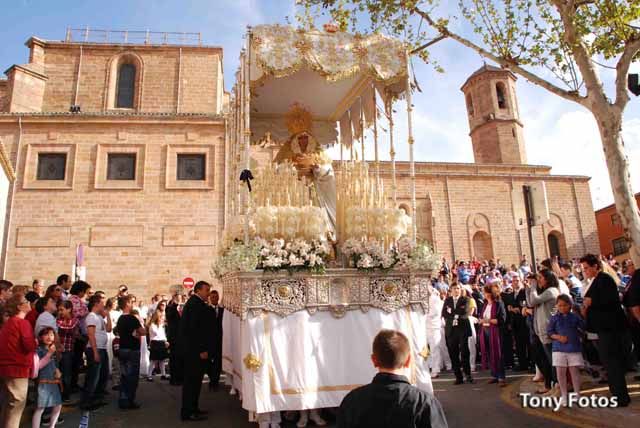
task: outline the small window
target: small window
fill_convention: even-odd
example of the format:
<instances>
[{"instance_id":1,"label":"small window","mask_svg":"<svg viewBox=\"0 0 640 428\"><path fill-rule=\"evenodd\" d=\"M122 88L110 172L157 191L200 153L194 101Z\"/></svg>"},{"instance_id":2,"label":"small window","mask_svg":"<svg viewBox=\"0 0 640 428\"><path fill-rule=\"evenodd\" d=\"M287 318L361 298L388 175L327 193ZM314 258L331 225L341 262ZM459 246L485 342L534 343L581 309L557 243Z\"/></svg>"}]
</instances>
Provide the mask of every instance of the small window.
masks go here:
<instances>
[{"instance_id":1,"label":"small window","mask_svg":"<svg viewBox=\"0 0 640 428\"><path fill-rule=\"evenodd\" d=\"M135 65L127 63L120 66L118 73L116 103L116 108L134 108L135 76L136 78L136 69Z\"/></svg>"},{"instance_id":2,"label":"small window","mask_svg":"<svg viewBox=\"0 0 640 428\"><path fill-rule=\"evenodd\" d=\"M65 180L67 153L38 153L37 180Z\"/></svg>"},{"instance_id":3,"label":"small window","mask_svg":"<svg viewBox=\"0 0 640 428\"><path fill-rule=\"evenodd\" d=\"M109 153L107 163L107 180L135 180L136 160L136 153Z\"/></svg>"},{"instance_id":4,"label":"small window","mask_svg":"<svg viewBox=\"0 0 640 428\"><path fill-rule=\"evenodd\" d=\"M618 213L615 213L611 215L611 224L615 226L617 226L621 225L621 221L620 217Z\"/></svg>"},{"instance_id":5,"label":"small window","mask_svg":"<svg viewBox=\"0 0 640 428\"><path fill-rule=\"evenodd\" d=\"M612 242L613 248L613 252L614 256L617 256L626 253L629 249L629 245L627 240L624 236L620 238L614 239Z\"/></svg>"},{"instance_id":6,"label":"small window","mask_svg":"<svg viewBox=\"0 0 640 428\"><path fill-rule=\"evenodd\" d=\"M515 128L512 128L512 135L515 139L516 137L516 133Z\"/></svg>"},{"instance_id":7,"label":"small window","mask_svg":"<svg viewBox=\"0 0 640 428\"><path fill-rule=\"evenodd\" d=\"M501 109L505 109L506 107L505 87L503 83L501 82L500 82L496 84L496 92L497 96L498 106Z\"/></svg>"},{"instance_id":8,"label":"small window","mask_svg":"<svg viewBox=\"0 0 640 428\"><path fill-rule=\"evenodd\" d=\"M177 180L205 180L206 170L206 154L177 154Z\"/></svg>"},{"instance_id":9,"label":"small window","mask_svg":"<svg viewBox=\"0 0 640 428\"><path fill-rule=\"evenodd\" d=\"M474 111L473 102L471 96L472 95L467 95L466 98L466 102L468 110L469 115L472 116L474 115Z\"/></svg>"}]
</instances>

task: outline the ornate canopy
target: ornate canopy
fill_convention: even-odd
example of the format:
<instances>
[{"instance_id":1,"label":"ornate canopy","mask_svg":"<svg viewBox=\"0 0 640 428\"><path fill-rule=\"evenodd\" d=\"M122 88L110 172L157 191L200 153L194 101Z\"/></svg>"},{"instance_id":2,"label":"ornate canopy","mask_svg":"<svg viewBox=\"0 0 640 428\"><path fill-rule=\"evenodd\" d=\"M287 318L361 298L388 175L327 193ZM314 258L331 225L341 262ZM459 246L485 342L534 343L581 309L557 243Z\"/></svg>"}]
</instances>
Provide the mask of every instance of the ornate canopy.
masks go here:
<instances>
[{"instance_id":1,"label":"ornate canopy","mask_svg":"<svg viewBox=\"0 0 640 428\"><path fill-rule=\"evenodd\" d=\"M377 33L363 36L340 32L330 33L322 31L300 31L288 26L274 25L261 25L252 28L252 51L252 81L258 81L266 75L271 75L278 78L289 76L306 65L330 81L336 81L353 76L358 73L366 73L386 85L406 79L406 46L398 40Z\"/></svg>"}]
</instances>

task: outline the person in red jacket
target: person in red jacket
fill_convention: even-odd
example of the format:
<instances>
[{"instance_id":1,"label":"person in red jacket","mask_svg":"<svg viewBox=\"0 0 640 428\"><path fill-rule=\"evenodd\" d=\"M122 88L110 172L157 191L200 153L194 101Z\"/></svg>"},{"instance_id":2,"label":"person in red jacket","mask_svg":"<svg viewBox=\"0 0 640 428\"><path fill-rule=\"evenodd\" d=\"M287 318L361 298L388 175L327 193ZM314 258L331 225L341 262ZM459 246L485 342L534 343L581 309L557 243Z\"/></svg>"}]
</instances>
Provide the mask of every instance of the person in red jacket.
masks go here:
<instances>
[{"instance_id":1,"label":"person in red jacket","mask_svg":"<svg viewBox=\"0 0 640 428\"><path fill-rule=\"evenodd\" d=\"M31 309L29 302L22 293L15 293L7 302L5 308L10 317L0 331L0 394L3 398L0 405L0 426L6 428L19 428L21 416L25 406L27 397L29 372L33 364L33 357L36 347L36 342L31 324L24 318Z\"/></svg>"}]
</instances>

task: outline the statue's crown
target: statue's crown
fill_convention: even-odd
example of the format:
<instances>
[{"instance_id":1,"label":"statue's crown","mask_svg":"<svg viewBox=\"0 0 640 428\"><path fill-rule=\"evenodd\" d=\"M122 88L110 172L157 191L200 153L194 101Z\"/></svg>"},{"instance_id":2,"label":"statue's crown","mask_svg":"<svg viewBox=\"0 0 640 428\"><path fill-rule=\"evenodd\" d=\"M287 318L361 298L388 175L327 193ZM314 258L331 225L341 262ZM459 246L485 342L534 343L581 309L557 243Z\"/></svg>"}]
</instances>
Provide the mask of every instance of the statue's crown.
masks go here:
<instances>
[{"instance_id":1,"label":"statue's crown","mask_svg":"<svg viewBox=\"0 0 640 428\"><path fill-rule=\"evenodd\" d=\"M296 102L292 106L288 113L285 115L286 125L290 135L294 135L303 132L311 132L312 122L312 116L310 112L300 104Z\"/></svg>"}]
</instances>

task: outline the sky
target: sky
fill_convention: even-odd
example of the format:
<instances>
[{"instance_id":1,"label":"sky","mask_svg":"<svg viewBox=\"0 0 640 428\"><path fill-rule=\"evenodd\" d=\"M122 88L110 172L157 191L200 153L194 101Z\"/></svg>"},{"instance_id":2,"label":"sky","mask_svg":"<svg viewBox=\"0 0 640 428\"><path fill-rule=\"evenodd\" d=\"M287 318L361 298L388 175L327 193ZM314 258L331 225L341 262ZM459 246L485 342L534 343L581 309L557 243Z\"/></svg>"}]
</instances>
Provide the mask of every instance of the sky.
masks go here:
<instances>
[{"instance_id":1,"label":"sky","mask_svg":"<svg viewBox=\"0 0 640 428\"><path fill-rule=\"evenodd\" d=\"M224 47L225 87L230 89L247 25L285 23L288 15L292 20L295 13L294 0L112 0L108 2L93 0L5 0L0 17L0 66L2 70L28 61L28 50L23 44L32 34L47 39L64 39L66 27L95 29L201 32L204 43ZM614 203L601 144L595 122L589 111L578 105L560 98L522 79L518 79L517 92L524 132L528 163L552 166L552 173L589 176L594 209ZM414 128L416 161L473 162L473 156L464 100L460 87L469 75L483 64L482 57L447 39L432 47L431 53L447 71L443 74L435 72L431 66L414 58L414 72L423 92L414 94ZM634 193L640 190L640 98L632 97L624 117L623 133L630 166ZM398 118L397 141L403 141L406 134L406 120ZM599 67L602 80L608 85L613 81L614 71ZM398 159L409 159L405 144L399 144ZM632 65L631 72L640 72L640 62ZM458 28L463 34L470 29L457 22ZM453 11L454 0L443 1Z\"/></svg>"}]
</instances>

